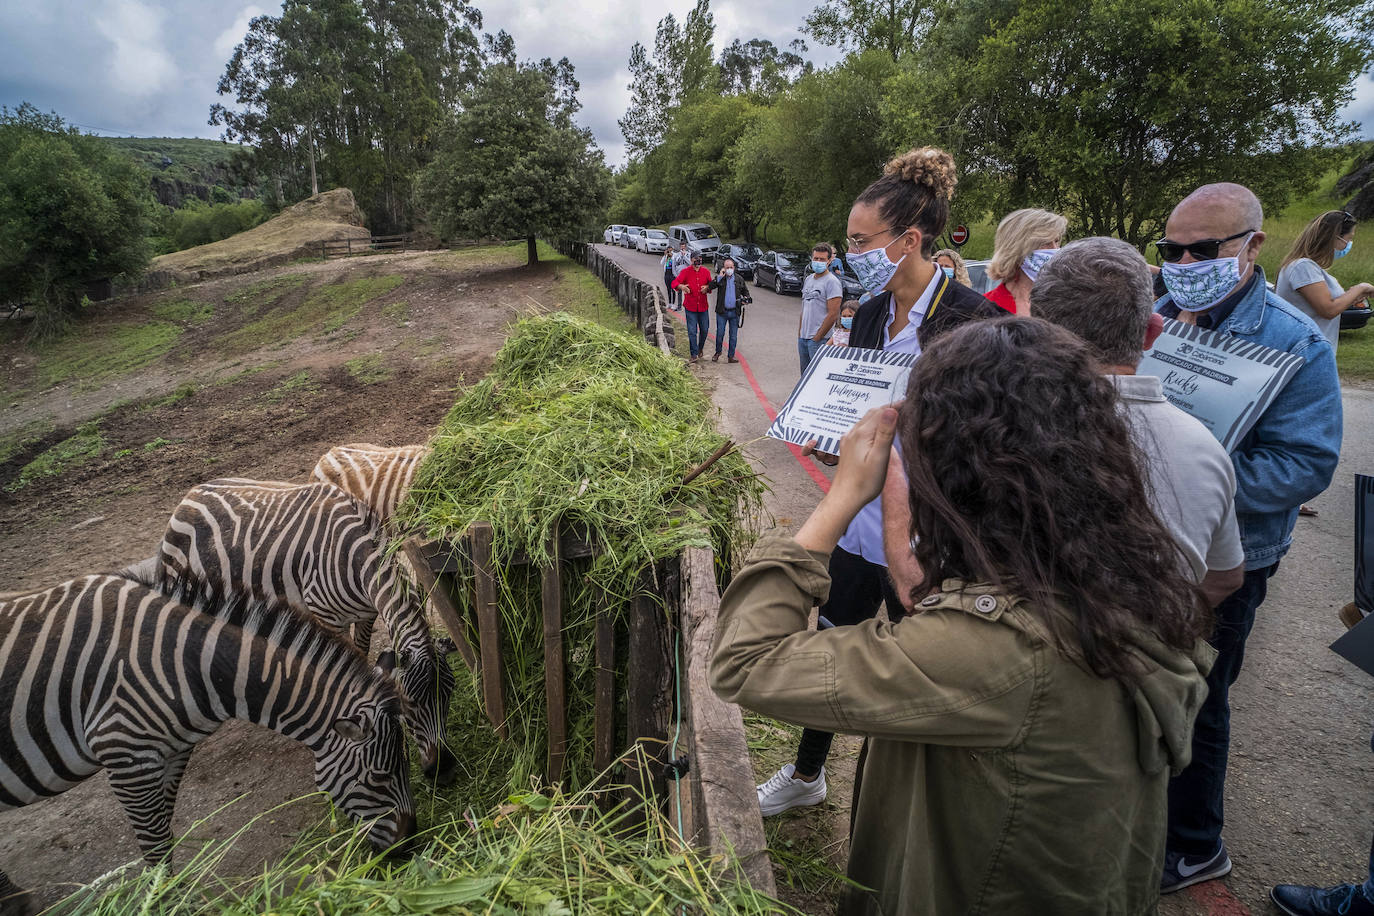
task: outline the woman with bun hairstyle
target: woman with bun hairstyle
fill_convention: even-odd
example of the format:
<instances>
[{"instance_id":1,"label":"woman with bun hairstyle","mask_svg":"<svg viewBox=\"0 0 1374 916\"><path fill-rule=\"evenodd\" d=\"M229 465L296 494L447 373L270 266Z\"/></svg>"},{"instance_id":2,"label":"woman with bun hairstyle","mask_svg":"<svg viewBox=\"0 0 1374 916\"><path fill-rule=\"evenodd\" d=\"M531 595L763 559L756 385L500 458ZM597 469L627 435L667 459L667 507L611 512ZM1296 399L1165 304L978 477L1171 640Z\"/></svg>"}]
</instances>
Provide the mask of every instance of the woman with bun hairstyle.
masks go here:
<instances>
[{"instance_id":1,"label":"woman with bun hairstyle","mask_svg":"<svg viewBox=\"0 0 1374 916\"><path fill-rule=\"evenodd\" d=\"M1023 316L1027 314L1030 291L1038 272L1061 246L1067 227L1067 218L1055 213L1039 209L1021 209L1008 214L999 224L995 235L993 256L987 267L988 276L1000 284L987 293L987 298L1006 312Z\"/></svg>"},{"instance_id":2,"label":"woman with bun hairstyle","mask_svg":"<svg viewBox=\"0 0 1374 916\"><path fill-rule=\"evenodd\" d=\"M935 337L970 320L995 316L1002 313L979 293L950 279L934 262L937 238L945 229L956 180L954 159L944 150L924 146L890 160L881 176L856 199L849 214L846 263L871 296L859 309L851 325L849 346L917 354ZM828 623L841 628L874 618L885 601L892 620L900 617L902 605L887 575L880 500L874 499L857 514L827 561L831 583L828 599L819 610ZM828 731L805 729L795 759L758 788L758 800L764 817L825 800L827 790L824 768L833 737ZM831 466L837 457L814 452L814 443L804 451Z\"/></svg>"}]
</instances>

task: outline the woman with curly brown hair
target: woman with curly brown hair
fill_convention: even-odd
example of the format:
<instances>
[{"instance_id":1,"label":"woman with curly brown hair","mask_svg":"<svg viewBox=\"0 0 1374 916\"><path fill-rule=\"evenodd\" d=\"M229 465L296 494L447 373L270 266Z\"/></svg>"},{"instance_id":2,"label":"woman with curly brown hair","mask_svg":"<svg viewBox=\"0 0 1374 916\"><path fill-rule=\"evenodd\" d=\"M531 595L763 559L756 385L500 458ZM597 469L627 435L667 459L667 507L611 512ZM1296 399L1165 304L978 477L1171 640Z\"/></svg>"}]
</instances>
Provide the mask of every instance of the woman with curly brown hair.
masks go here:
<instances>
[{"instance_id":1,"label":"woman with curly brown hair","mask_svg":"<svg viewBox=\"0 0 1374 916\"><path fill-rule=\"evenodd\" d=\"M1192 721L1206 693L1208 610L1197 589L1184 578L1179 548L1152 512L1129 429L1092 353L1070 333L1040 320L1008 318L967 324L934 341L913 370L904 406L873 411L842 442L842 459L831 489L794 537L764 536L723 597L711 673L712 686L726 699L790 722L868 736L853 806L849 878L868 890L849 893L841 912L868 914L1153 914L1164 851L1167 779L1188 762ZM832 587L825 561L853 517L883 487L894 432L900 440L912 514L911 539L924 576L913 591L914 613L899 620L808 632L808 612Z\"/></svg>"}]
</instances>

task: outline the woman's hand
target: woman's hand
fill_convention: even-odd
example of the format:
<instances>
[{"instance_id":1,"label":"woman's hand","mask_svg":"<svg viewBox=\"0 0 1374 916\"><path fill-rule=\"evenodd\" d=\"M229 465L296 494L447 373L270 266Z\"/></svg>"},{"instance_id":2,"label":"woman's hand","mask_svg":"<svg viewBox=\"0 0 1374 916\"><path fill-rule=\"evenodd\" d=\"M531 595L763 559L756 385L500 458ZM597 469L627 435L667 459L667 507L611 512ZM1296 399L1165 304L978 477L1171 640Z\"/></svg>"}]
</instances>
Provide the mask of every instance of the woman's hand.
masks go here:
<instances>
[{"instance_id":1,"label":"woman's hand","mask_svg":"<svg viewBox=\"0 0 1374 916\"><path fill-rule=\"evenodd\" d=\"M895 433L897 407L883 407L869 411L843 439L841 445L842 454L830 490L797 533L796 540L804 549L830 553L861 508L880 494L887 476L888 459Z\"/></svg>"}]
</instances>

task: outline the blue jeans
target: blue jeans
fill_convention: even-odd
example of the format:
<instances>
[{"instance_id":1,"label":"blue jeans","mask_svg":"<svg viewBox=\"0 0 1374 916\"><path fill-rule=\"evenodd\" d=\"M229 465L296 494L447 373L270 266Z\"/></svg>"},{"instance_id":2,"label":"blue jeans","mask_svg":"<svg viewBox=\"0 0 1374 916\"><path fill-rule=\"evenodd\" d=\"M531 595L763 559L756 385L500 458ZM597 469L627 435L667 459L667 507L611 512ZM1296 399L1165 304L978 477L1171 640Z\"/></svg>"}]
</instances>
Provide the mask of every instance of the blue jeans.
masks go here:
<instances>
[{"instance_id":1,"label":"blue jeans","mask_svg":"<svg viewBox=\"0 0 1374 916\"><path fill-rule=\"evenodd\" d=\"M1192 759L1189 766L1169 782L1167 850L1192 858L1211 857L1219 849L1223 824L1223 798L1229 748L1230 711L1228 694L1242 667L1245 642L1253 625L1255 613L1267 594L1267 581L1279 568L1276 563L1269 567L1245 572L1243 584L1215 609L1215 630L1209 642L1218 652L1217 659L1207 678L1209 693L1197 716L1192 741Z\"/></svg>"},{"instance_id":2,"label":"blue jeans","mask_svg":"<svg viewBox=\"0 0 1374 916\"><path fill-rule=\"evenodd\" d=\"M809 337L798 337L798 349L800 360L801 374L805 374L807 368L818 350L823 344L815 341Z\"/></svg>"},{"instance_id":3,"label":"blue jeans","mask_svg":"<svg viewBox=\"0 0 1374 916\"><path fill-rule=\"evenodd\" d=\"M689 345L690 355L693 359L699 357L704 348L708 332L710 315L708 311L695 312L687 310L685 314Z\"/></svg>"},{"instance_id":4,"label":"blue jeans","mask_svg":"<svg viewBox=\"0 0 1374 916\"><path fill-rule=\"evenodd\" d=\"M738 309L728 309L724 315L716 314L716 330L715 334L716 344L715 355L720 356L728 325L729 343L728 356L732 359L735 355L739 326Z\"/></svg>"},{"instance_id":5,"label":"blue jeans","mask_svg":"<svg viewBox=\"0 0 1374 916\"><path fill-rule=\"evenodd\" d=\"M676 303L677 292L673 289L672 284L674 277L673 272L665 270L665 286L667 293L667 304L671 306Z\"/></svg>"}]
</instances>

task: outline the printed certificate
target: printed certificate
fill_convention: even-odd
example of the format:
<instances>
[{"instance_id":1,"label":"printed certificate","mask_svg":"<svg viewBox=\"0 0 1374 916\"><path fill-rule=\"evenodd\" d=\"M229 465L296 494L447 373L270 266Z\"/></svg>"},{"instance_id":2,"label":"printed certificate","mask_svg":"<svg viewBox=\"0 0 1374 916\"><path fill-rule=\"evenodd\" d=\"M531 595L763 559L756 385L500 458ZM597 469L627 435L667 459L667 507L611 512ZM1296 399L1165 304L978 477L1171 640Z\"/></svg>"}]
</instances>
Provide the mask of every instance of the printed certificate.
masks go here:
<instances>
[{"instance_id":1,"label":"printed certificate","mask_svg":"<svg viewBox=\"0 0 1374 916\"><path fill-rule=\"evenodd\" d=\"M1302 357L1166 319L1164 332L1145 355L1136 372L1141 375L1154 375L1161 379L1165 396L1175 405L1203 423L1228 452L1232 452L1303 363Z\"/></svg>"},{"instance_id":2,"label":"printed certificate","mask_svg":"<svg viewBox=\"0 0 1374 916\"><path fill-rule=\"evenodd\" d=\"M815 439L819 451L838 455L840 440L869 410L891 404L904 396L909 375L918 355L861 348L827 346L820 348L767 432L768 436L801 446Z\"/></svg>"}]
</instances>

